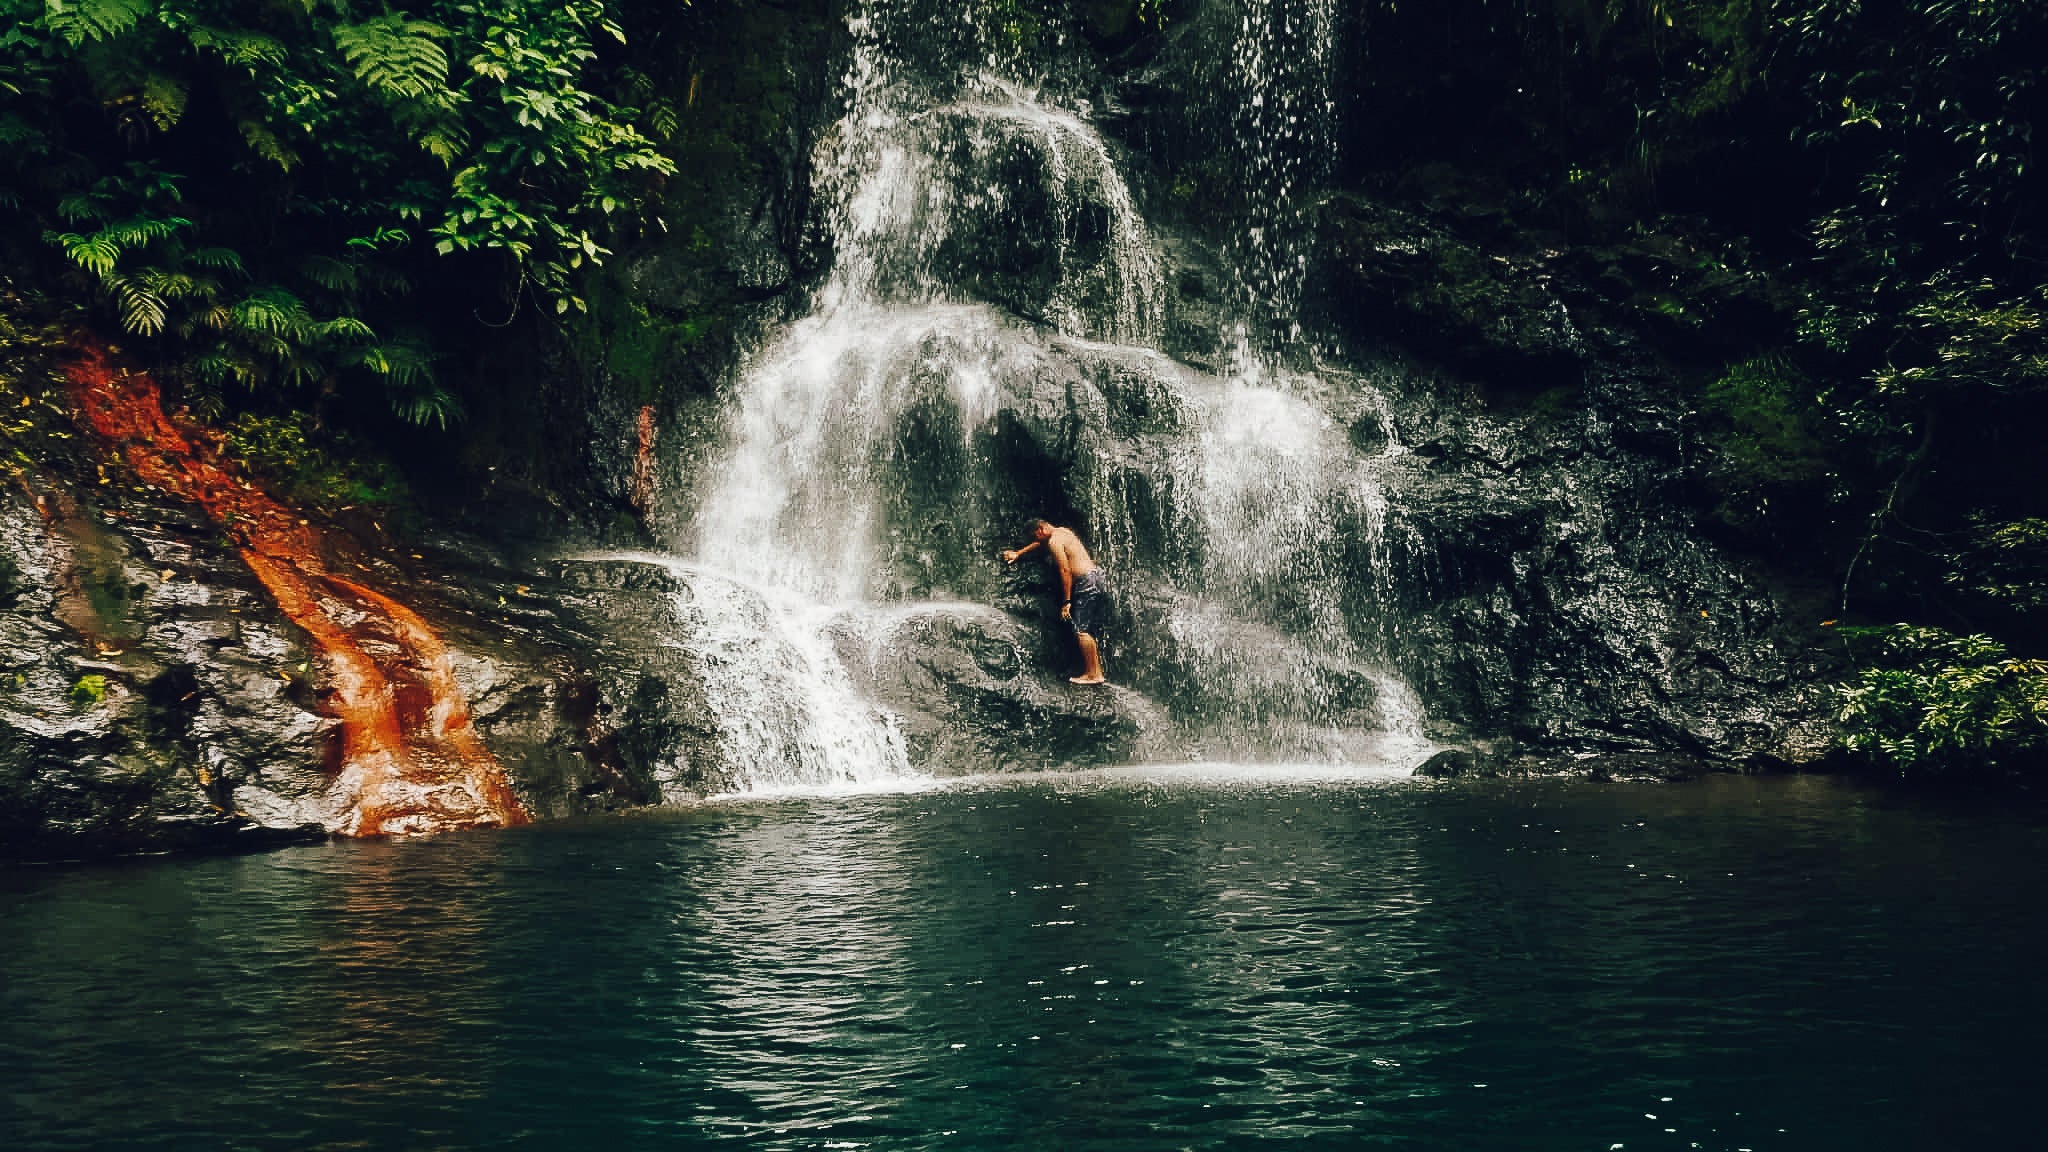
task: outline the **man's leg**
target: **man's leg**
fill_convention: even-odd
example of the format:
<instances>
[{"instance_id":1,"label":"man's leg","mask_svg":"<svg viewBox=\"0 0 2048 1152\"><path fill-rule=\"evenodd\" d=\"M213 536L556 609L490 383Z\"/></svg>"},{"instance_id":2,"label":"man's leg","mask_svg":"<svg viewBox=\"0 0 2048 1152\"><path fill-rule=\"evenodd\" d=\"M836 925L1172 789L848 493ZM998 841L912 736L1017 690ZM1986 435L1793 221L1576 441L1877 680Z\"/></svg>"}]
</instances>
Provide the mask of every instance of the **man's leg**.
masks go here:
<instances>
[{"instance_id":1,"label":"man's leg","mask_svg":"<svg viewBox=\"0 0 2048 1152\"><path fill-rule=\"evenodd\" d=\"M1105 676L1101 666L1098 645L1094 637L1087 632L1078 632L1077 637L1084 662L1084 674L1080 677L1070 678L1074 683L1089 684L1098 684L1104 682Z\"/></svg>"}]
</instances>

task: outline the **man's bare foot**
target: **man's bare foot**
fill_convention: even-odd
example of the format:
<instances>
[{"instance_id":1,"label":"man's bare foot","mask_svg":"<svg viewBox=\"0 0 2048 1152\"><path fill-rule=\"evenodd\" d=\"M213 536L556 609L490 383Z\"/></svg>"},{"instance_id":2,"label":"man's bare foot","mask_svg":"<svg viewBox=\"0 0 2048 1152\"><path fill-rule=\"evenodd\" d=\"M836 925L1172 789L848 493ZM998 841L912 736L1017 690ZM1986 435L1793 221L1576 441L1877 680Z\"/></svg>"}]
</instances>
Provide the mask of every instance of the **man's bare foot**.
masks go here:
<instances>
[{"instance_id":1,"label":"man's bare foot","mask_svg":"<svg viewBox=\"0 0 2048 1152\"><path fill-rule=\"evenodd\" d=\"M1077 676L1075 677L1070 677L1070 683L1078 685L1091 686L1106 684L1106 677L1096 677L1092 678L1084 676Z\"/></svg>"}]
</instances>

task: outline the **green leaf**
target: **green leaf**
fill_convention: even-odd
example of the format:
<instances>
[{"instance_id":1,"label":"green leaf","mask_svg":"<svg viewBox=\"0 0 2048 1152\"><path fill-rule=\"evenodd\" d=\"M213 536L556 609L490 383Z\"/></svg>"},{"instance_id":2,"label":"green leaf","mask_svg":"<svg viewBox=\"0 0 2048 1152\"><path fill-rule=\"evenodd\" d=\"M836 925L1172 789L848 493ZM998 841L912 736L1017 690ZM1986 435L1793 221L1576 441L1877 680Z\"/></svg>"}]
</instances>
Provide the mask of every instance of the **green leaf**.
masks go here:
<instances>
[{"instance_id":1,"label":"green leaf","mask_svg":"<svg viewBox=\"0 0 2048 1152\"><path fill-rule=\"evenodd\" d=\"M140 18L151 11L151 0L47 0L45 24L75 48L89 41L112 40L134 27Z\"/></svg>"},{"instance_id":2,"label":"green leaf","mask_svg":"<svg viewBox=\"0 0 2048 1152\"><path fill-rule=\"evenodd\" d=\"M52 242L63 248L67 257L84 269L105 278L113 273L121 251L120 246L103 234L88 236L72 233L49 236Z\"/></svg>"},{"instance_id":3,"label":"green leaf","mask_svg":"<svg viewBox=\"0 0 2048 1152\"><path fill-rule=\"evenodd\" d=\"M167 317L167 310L163 298L149 287L141 276L114 277L107 282L118 303L121 322L125 330L135 335L152 336L158 334L163 330Z\"/></svg>"},{"instance_id":4,"label":"green leaf","mask_svg":"<svg viewBox=\"0 0 2048 1152\"><path fill-rule=\"evenodd\" d=\"M334 29L334 39L358 80L383 95L402 100L450 100L453 94L447 89L449 61L444 49L435 41L450 38L449 30L428 22L407 20L400 12L355 25L343 25Z\"/></svg>"}]
</instances>

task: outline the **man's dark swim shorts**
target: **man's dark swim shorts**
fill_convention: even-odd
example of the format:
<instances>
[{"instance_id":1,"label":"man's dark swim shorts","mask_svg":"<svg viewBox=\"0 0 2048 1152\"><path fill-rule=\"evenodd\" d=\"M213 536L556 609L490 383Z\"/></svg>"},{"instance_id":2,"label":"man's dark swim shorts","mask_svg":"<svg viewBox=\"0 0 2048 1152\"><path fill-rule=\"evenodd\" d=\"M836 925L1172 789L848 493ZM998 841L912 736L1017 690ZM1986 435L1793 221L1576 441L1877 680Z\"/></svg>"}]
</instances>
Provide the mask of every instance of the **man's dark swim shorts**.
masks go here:
<instances>
[{"instance_id":1,"label":"man's dark swim shorts","mask_svg":"<svg viewBox=\"0 0 2048 1152\"><path fill-rule=\"evenodd\" d=\"M1074 580L1072 588L1071 622L1077 633L1086 633L1098 640L1102 639L1107 615L1108 601L1104 571L1098 567Z\"/></svg>"}]
</instances>

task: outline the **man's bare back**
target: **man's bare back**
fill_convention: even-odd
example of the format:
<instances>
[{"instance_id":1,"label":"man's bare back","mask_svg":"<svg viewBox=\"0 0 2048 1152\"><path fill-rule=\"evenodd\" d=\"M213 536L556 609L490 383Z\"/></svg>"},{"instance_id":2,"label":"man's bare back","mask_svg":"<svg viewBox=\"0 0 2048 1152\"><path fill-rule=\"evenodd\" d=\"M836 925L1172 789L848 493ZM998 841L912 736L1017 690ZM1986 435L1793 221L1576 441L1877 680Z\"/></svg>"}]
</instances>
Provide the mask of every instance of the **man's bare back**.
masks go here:
<instances>
[{"instance_id":1,"label":"man's bare back","mask_svg":"<svg viewBox=\"0 0 2048 1152\"><path fill-rule=\"evenodd\" d=\"M1047 542L1048 548L1064 573L1075 579L1095 570L1096 566L1088 551L1074 532L1065 528L1055 528Z\"/></svg>"}]
</instances>

